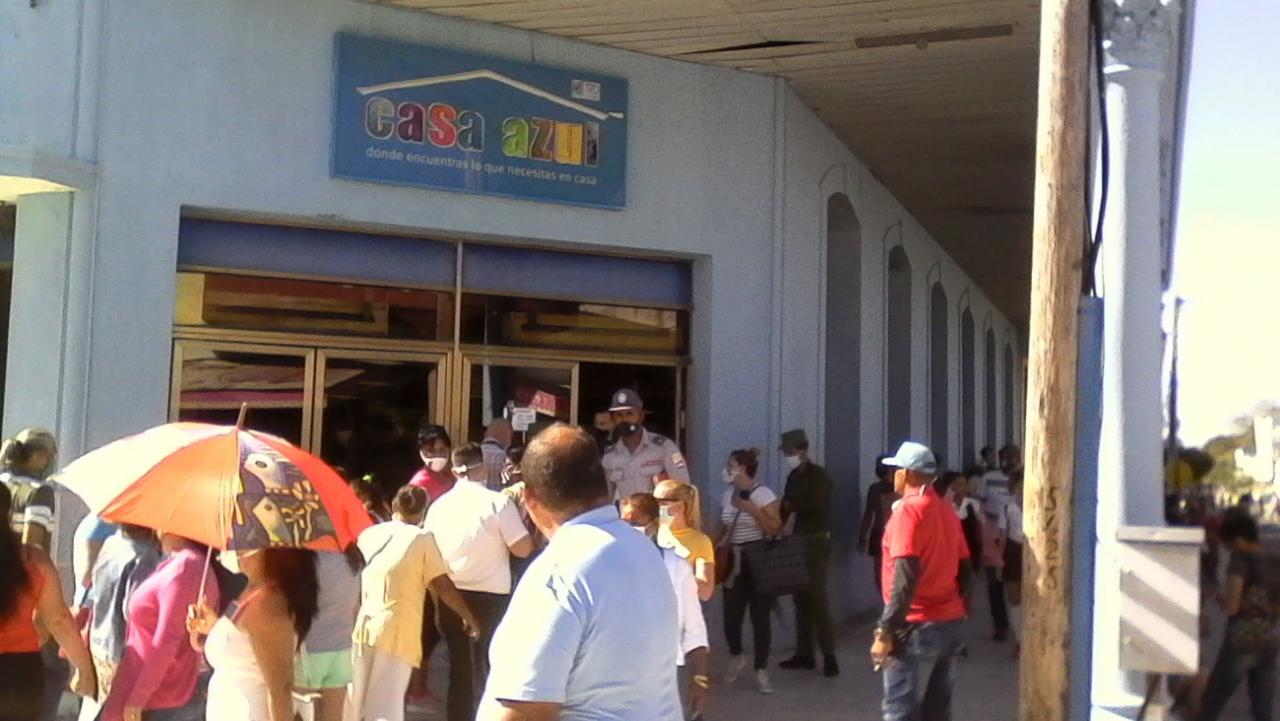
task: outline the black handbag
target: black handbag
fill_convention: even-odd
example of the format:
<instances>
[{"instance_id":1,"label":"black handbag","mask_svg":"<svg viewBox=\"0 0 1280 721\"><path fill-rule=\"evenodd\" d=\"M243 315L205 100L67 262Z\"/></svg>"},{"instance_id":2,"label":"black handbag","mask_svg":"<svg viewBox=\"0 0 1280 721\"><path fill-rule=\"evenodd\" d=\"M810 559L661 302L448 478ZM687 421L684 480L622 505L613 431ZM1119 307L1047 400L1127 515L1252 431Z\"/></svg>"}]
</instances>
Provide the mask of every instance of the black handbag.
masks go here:
<instances>
[{"instance_id":1,"label":"black handbag","mask_svg":"<svg viewBox=\"0 0 1280 721\"><path fill-rule=\"evenodd\" d=\"M759 595L772 597L789 595L809 590L810 576L807 560L806 545L804 536L793 535L780 538L768 538L742 545L743 561L751 578L754 592Z\"/></svg>"}]
</instances>

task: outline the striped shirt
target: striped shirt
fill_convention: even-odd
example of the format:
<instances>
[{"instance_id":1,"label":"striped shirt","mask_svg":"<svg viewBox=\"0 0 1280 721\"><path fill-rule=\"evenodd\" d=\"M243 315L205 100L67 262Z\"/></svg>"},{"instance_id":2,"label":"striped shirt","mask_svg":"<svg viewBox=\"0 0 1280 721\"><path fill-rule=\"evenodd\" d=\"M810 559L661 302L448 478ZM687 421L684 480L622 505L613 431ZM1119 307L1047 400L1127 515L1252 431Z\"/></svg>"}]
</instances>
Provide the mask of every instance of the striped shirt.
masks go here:
<instances>
[{"instance_id":1,"label":"striped shirt","mask_svg":"<svg viewBox=\"0 0 1280 721\"><path fill-rule=\"evenodd\" d=\"M741 512L732 505L732 499L734 494L738 493L738 489L734 486L726 492L722 499L721 520L726 530L731 533L730 543L736 545L762 540L765 536L754 516L745 512ZM762 508L777 501L777 495L766 486L758 486L750 492L750 500L757 506Z\"/></svg>"}]
</instances>

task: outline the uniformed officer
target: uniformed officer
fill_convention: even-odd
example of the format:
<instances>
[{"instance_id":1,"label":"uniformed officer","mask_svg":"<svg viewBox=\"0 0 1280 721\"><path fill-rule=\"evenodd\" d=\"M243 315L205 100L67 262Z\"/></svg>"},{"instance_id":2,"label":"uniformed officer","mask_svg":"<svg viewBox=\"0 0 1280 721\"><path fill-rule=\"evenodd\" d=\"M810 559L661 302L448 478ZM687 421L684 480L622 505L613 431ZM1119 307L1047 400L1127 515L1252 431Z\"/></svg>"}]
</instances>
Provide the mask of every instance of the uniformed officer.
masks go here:
<instances>
[{"instance_id":1,"label":"uniformed officer","mask_svg":"<svg viewBox=\"0 0 1280 721\"><path fill-rule=\"evenodd\" d=\"M665 473L670 478L688 483L690 479L685 458L674 442L664 436L650 432L643 426L645 414L642 398L634 390L622 389L614 393L609 411L614 425L613 433L614 441L604 452L603 465L614 500L620 501L636 493L653 493L654 478Z\"/></svg>"}]
</instances>

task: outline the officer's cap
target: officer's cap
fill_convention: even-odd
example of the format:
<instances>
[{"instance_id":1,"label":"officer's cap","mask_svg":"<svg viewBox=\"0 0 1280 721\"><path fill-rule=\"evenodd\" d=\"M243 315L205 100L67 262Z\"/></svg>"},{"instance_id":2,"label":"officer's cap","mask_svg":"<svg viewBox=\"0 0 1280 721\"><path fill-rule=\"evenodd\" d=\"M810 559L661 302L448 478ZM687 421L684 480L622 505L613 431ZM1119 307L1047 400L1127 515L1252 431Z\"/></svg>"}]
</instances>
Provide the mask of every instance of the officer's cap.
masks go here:
<instances>
[{"instance_id":1,"label":"officer's cap","mask_svg":"<svg viewBox=\"0 0 1280 721\"><path fill-rule=\"evenodd\" d=\"M615 392L612 397L612 403L609 409L610 412L629 410L638 410L643 409L644 405L640 396L636 391L629 389L622 389Z\"/></svg>"}]
</instances>

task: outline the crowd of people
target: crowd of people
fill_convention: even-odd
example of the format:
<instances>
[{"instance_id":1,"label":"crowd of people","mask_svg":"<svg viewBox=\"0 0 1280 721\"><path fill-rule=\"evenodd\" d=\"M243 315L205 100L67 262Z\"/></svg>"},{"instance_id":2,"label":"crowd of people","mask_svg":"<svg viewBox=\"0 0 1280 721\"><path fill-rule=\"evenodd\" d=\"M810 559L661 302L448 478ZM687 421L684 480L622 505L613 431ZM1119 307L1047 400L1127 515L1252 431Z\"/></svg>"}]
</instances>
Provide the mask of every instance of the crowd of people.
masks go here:
<instances>
[{"instance_id":1,"label":"crowd of people","mask_svg":"<svg viewBox=\"0 0 1280 721\"><path fill-rule=\"evenodd\" d=\"M481 443L454 444L445 428L425 424L417 435L421 468L392 494L365 478L350 481L374 523L342 554L281 547L219 552L169 532L86 517L75 531L74 597L68 603L49 553L57 516L50 476L58 446L48 431L26 430L0 448L0 509L12 526L0 541L0 718L52 720L63 687L83 697L80 719L290 721L301 711L316 721L397 721L432 699L427 665L443 640L450 672L442 703L449 721L505 721L607 718L670 721L700 718L713 703L707 604L720 594L728 656L720 683L735 685L751 662L755 691L770 695L774 612L783 594L794 600L795 652L777 668L840 675L827 580L832 548L833 478L811 458L804 430L787 431L778 445L788 472L781 496L763 482L759 449L736 449L725 458L718 509L708 514L676 443L644 428L643 400L628 389L612 397L613 437L604 449L586 430L563 425L545 427L520 447L507 420L493 420ZM993 640L1008 641L1015 656L1021 639L1022 471L1018 448L983 449L979 465L943 473L932 450L908 441L877 460L858 536L885 604L868 655L882 673L884 719L950 718L952 664L967 652L959 631L979 579L986 582ZM1202 718L1212 720L1238 681L1248 678L1256 704L1270 703L1276 659L1268 563L1262 563L1253 520L1230 516L1216 533L1233 553L1225 587L1231 632L1205 691ZM743 629L749 618L752 649L747 657Z\"/></svg>"}]
</instances>

